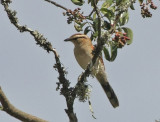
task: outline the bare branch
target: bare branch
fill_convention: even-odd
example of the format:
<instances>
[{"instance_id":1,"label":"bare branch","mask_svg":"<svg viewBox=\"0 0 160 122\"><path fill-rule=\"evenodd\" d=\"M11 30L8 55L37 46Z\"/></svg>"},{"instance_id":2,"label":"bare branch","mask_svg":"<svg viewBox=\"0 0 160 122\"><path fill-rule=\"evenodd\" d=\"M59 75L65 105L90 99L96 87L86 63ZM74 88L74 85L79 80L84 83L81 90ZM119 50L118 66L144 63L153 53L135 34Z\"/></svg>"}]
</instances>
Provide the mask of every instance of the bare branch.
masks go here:
<instances>
[{"instance_id":1,"label":"bare branch","mask_svg":"<svg viewBox=\"0 0 160 122\"><path fill-rule=\"evenodd\" d=\"M66 109L65 110L69 118L70 122L78 122L78 120L75 113L71 112Z\"/></svg>"},{"instance_id":2,"label":"bare branch","mask_svg":"<svg viewBox=\"0 0 160 122\"><path fill-rule=\"evenodd\" d=\"M63 9L67 11L68 9L65 7L53 1L49 0L43 0L46 1L54 5Z\"/></svg>"},{"instance_id":3,"label":"bare branch","mask_svg":"<svg viewBox=\"0 0 160 122\"><path fill-rule=\"evenodd\" d=\"M52 46L50 42L48 42L46 38L41 34L37 31L36 30L34 31L26 26L23 26L18 23L18 18L16 16L16 12L9 9L9 3L11 3L11 0L1 0L1 4L4 6L5 10L6 11L9 18L9 19L14 26L21 32L29 32L34 38L37 44L38 45L40 46L48 52L53 52L55 56L56 63L54 67L55 68L58 70L59 76L59 84L62 85L61 92L61 93L66 99L66 101L68 109L65 110L70 120L70 122L76 122L78 121L76 115L73 110L73 105L75 97L73 99L72 95L73 87L69 88L70 83L65 77L66 72L65 72L64 68L61 64L58 53L56 51ZM27 114L23 114L25 119L25 115ZM60 7L57 3L56 6L58 6ZM16 117L15 114L12 116Z\"/></svg>"},{"instance_id":4,"label":"bare branch","mask_svg":"<svg viewBox=\"0 0 160 122\"><path fill-rule=\"evenodd\" d=\"M93 9L89 15L87 16L90 17L92 15L95 10L94 7Z\"/></svg>"},{"instance_id":5,"label":"bare branch","mask_svg":"<svg viewBox=\"0 0 160 122\"><path fill-rule=\"evenodd\" d=\"M29 122L47 122L47 121L37 117L24 112L14 107L9 101L2 90L0 86L0 101L2 105L2 110L6 112L10 115L22 121Z\"/></svg>"}]
</instances>

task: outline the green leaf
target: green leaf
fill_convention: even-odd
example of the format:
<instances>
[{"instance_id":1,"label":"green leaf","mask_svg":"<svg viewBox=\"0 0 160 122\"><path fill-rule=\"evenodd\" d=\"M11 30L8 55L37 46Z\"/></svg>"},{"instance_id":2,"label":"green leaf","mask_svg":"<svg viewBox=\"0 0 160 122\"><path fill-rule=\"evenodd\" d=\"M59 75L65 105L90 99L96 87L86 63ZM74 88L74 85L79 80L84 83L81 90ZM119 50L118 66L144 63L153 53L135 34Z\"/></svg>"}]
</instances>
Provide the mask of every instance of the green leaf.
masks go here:
<instances>
[{"instance_id":1,"label":"green leaf","mask_svg":"<svg viewBox=\"0 0 160 122\"><path fill-rule=\"evenodd\" d=\"M106 60L110 61L111 60L108 48L104 47L103 50Z\"/></svg>"},{"instance_id":2,"label":"green leaf","mask_svg":"<svg viewBox=\"0 0 160 122\"><path fill-rule=\"evenodd\" d=\"M73 4L74 3L76 5L81 6L85 3L84 2L83 0L71 0Z\"/></svg>"},{"instance_id":3,"label":"green leaf","mask_svg":"<svg viewBox=\"0 0 160 122\"><path fill-rule=\"evenodd\" d=\"M133 2L130 7L132 10L136 10L135 9L133 5Z\"/></svg>"},{"instance_id":4,"label":"green leaf","mask_svg":"<svg viewBox=\"0 0 160 122\"><path fill-rule=\"evenodd\" d=\"M96 18L96 11L93 15L93 20L97 19Z\"/></svg>"},{"instance_id":5,"label":"green leaf","mask_svg":"<svg viewBox=\"0 0 160 122\"><path fill-rule=\"evenodd\" d=\"M79 32L83 30L83 28L82 30L83 26L88 22L81 23L77 21L76 20L74 26L77 32L78 31Z\"/></svg>"},{"instance_id":6,"label":"green leaf","mask_svg":"<svg viewBox=\"0 0 160 122\"><path fill-rule=\"evenodd\" d=\"M108 9L111 10L114 14L115 12L115 6L112 6Z\"/></svg>"},{"instance_id":7,"label":"green leaf","mask_svg":"<svg viewBox=\"0 0 160 122\"><path fill-rule=\"evenodd\" d=\"M90 39L93 40L93 32L91 32L91 34Z\"/></svg>"},{"instance_id":8,"label":"green leaf","mask_svg":"<svg viewBox=\"0 0 160 122\"><path fill-rule=\"evenodd\" d=\"M110 22L113 18L114 17L114 13L112 12L113 11L106 8L101 8L101 12L103 13L105 17L107 17Z\"/></svg>"},{"instance_id":9,"label":"green leaf","mask_svg":"<svg viewBox=\"0 0 160 122\"><path fill-rule=\"evenodd\" d=\"M101 8L100 10L104 15L107 14L111 13L112 11L106 8Z\"/></svg>"},{"instance_id":10,"label":"green leaf","mask_svg":"<svg viewBox=\"0 0 160 122\"><path fill-rule=\"evenodd\" d=\"M105 46L103 50L106 60L107 60L111 62L112 62L116 59L117 55L118 46L117 43L111 41L107 44L109 44L109 47L106 48Z\"/></svg>"},{"instance_id":11,"label":"green leaf","mask_svg":"<svg viewBox=\"0 0 160 122\"><path fill-rule=\"evenodd\" d=\"M96 30L97 32L98 26L98 18L97 18L93 20L93 22L92 26L95 32Z\"/></svg>"},{"instance_id":12,"label":"green leaf","mask_svg":"<svg viewBox=\"0 0 160 122\"><path fill-rule=\"evenodd\" d=\"M116 6L119 6L124 5L132 1L130 0L116 0Z\"/></svg>"},{"instance_id":13,"label":"green leaf","mask_svg":"<svg viewBox=\"0 0 160 122\"><path fill-rule=\"evenodd\" d=\"M0 105L0 110L3 111L3 107L1 106Z\"/></svg>"},{"instance_id":14,"label":"green leaf","mask_svg":"<svg viewBox=\"0 0 160 122\"><path fill-rule=\"evenodd\" d=\"M116 0L116 4L117 6L121 4L120 3L124 0Z\"/></svg>"},{"instance_id":15,"label":"green leaf","mask_svg":"<svg viewBox=\"0 0 160 122\"><path fill-rule=\"evenodd\" d=\"M88 29L91 27L89 26L87 26L84 31L84 34L86 34L90 31L92 30Z\"/></svg>"},{"instance_id":16,"label":"green leaf","mask_svg":"<svg viewBox=\"0 0 160 122\"><path fill-rule=\"evenodd\" d=\"M91 1L92 0L88 0L88 5Z\"/></svg>"},{"instance_id":17,"label":"green leaf","mask_svg":"<svg viewBox=\"0 0 160 122\"><path fill-rule=\"evenodd\" d=\"M97 30L94 34L93 32L93 38L97 38L98 34L98 32Z\"/></svg>"},{"instance_id":18,"label":"green leaf","mask_svg":"<svg viewBox=\"0 0 160 122\"><path fill-rule=\"evenodd\" d=\"M94 7L95 1L97 5L98 0L91 0L91 6Z\"/></svg>"},{"instance_id":19,"label":"green leaf","mask_svg":"<svg viewBox=\"0 0 160 122\"><path fill-rule=\"evenodd\" d=\"M139 3L142 4L143 2L143 0L139 0Z\"/></svg>"},{"instance_id":20,"label":"green leaf","mask_svg":"<svg viewBox=\"0 0 160 122\"><path fill-rule=\"evenodd\" d=\"M119 19L120 26L122 26L128 23L129 17L129 15L128 10L127 12L123 12L121 15L120 20Z\"/></svg>"},{"instance_id":21,"label":"green leaf","mask_svg":"<svg viewBox=\"0 0 160 122\"><path fill-rule=\"evenodd\" d=\"M130 45L132 43L133 39L133 33L131 29L126 27L122 27L122 28L127 35L125 36L129 37L130 40L127 40L127 45Z\"/></svg>"},{"instance_id":22,"label":"green leaf","mask_svg":"<svg viewBox=\"0 0 160 122\"><path fill-rule=\"evenodd\" d=\"M111 56L110 61L114 61L117 56L117 49L118 47L116 43L111 42L110 44L111 50Z\"/></svg>"},{"instance_id":23,"label":"green leaf","mask_svg":"<svg viewBox=\"0 0 160 122\"><path fill-rule=\"evenodd\" d=\"M88 22L84 22L79 25L82 27Z\"/></svg>"},{"instance_id":24,"label":"green leaf","mask_svg":"<svg viewBox=\"0 0 160 122\"><path fill-rule=\"evenodd\" d=\"M111 24L107 21L105 20L102 26L103 29L108 30L111 28Z\"/></svg>"},{"instance_id":25,"label":"green leaf","mask_svg":"<svg viewBox=\"0 0 160 122\"><path fill-rule=\"evenodd\" d=\"M98 36L98 31L95 32L91 31L91 35L90 38L91 40L95 40Z\"/></svg>"},{"instance_id":26,"label":"green leaf","mask_svg":"<svg viewBox=\"0 0 160 122\"><path fill-rule=\"evenodd\" d=\"M101 9L102 8L108 8L112 5L113 1L114 0L106 0L102 5Z\"/></svg>"},{"instance_id":27,"label":"green leaf","mask_svg":"<svg viewBox=\"0 0 160 122\"><path fill-rule=\"evenodd\" d=\"M74 26L77 32L79 32L83 30L81 26L77 24L74 24Z\"/></svg>"}]
</instances>

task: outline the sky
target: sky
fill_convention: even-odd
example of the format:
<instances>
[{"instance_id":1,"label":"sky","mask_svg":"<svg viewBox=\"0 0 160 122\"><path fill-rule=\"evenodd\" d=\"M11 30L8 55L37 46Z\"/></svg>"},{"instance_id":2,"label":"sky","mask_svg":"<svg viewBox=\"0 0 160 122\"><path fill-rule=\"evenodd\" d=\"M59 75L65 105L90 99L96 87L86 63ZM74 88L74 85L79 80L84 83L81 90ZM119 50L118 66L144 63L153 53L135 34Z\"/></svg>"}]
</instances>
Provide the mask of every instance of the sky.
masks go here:
<instances>
[{"instance_id":1,"label":"sky","mask_svg":"<svg viewBox=\"0 0 160 122\"><path fill-rule=\"evenodd\" d=\"M74 111L78 118L79 122L153 122L160 119L160 56L159 52L160 48L159 30L160 24L159 7L156 11L152 11L153 17L148 19L143 19L140 14L140 8L137 3L134 11L130 11L130 17L129 22L126 26L132 29L134 34L133 43L130 45L118 50L118 56L114 62L109 62L104 59L105 66L109 81L116 93L120 102L120 106L115 109L111 106L103 90L95 78L88 78L88 82L92 87L91 98L90 98L96 119L93 118L89 109L88 102L80 102L76 99L74 106ZM0 5L0 81L0 85L8 98L13 105L19 109L49 121L52 122L64 122L68 121L68 117L65 112L66 106L64 97L59 94L59 91L56 91L58 73L52 68L55 63L54 55L50 52L49 54L36 44L33 37L28 33L20 33L10 22L2 5ZM66 78L70 80L72 87L76 84L79 74L83 71L75 60L73 52L74 45L63 41L66 38L77 32L74 29L73 24L68 25L66 19L63 15L63 10L42 0L14 0L11 6L12 10L16 10L19 23L23 25L26 25L34 30L37 30L45 36L52 44L60 56L61 63L65 66L67 73ZM0 122L21 122L2 111L0 111ZM58 3L73 10L76 8L70 1L54 0ZM87 15L90 10L86 4L82 9ZM156 1L158 6L160 3Z\"/></svg>"}]
</instances>

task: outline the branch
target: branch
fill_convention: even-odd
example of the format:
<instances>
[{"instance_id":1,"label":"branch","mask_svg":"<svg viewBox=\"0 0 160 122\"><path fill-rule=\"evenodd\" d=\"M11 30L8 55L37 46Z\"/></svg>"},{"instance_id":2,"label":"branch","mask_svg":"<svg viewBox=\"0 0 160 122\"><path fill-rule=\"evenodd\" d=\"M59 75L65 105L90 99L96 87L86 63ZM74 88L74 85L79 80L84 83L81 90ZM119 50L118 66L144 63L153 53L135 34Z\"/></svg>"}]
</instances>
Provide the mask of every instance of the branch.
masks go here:
<instances>
[{"instance_id":1,"label":"branch","mask_svg":"<svg viewBox=\"0 0 160 122\"><path fill-rule=\"evenodd\" d=\"M89 15L88 16L88 17L92 17L91 16L95 10L95 8L93 8L93 9Z\"/></svg>"},{"instance_id":2,"label":"branch","mask_svg":"<svg viewBox=\"0 0 160 122\"><path fill-rule=\"evenodd\" d=\"M65 77L66 72L65 72L64 68L61 64L58 53L56 51L52 46L50 42L48 42L46 38L41 34L37 31L36 30L34 31L26 26L23 26L18 23L18 18L16 16L16 11L13 11L9 9L9 5L11 2L11 0L1 0L1 4L4 6L5 10L6 11L9 18L9 19L14 26L21 32L28 32L33 36L35 40L37 45L38 45L44 49L49 53L49 52L53 52L55 56L56 63L54 67L55 68L58 70L59 76L58 80L59 78L58 88L62 84L61 93L66 99L66 101L68 109L65 110L70 120L70 122L76 122L78 121L76 115L73 110L73 106L74 100L76 98L72 99L71 92L73 91L73 87L69 88L70 83ZM56 6L58 6L60 7L57 3ZM25 114L23 114L24 116L25 119ZM16 117L15 115L12 116Z\"/></svg>"},{"instance_id":3,"label":"branch","mask_svg":"<svg viewBox=\"0 0 160 122\"><path fill-rule=\"evenodd\" d=\"M2 105L2 110L6 112L10 115L22 121L27 122L48 122L45 120L41 119L37 117L24 112L14 107L9 101L2 90L0 86L0 101Z\"/></svg>"},{"instance_id":4,"label":"branch","mask_svg":"<svg viewBox=\"0 0 160 122\"><path fill-rule=\"evenodd\" d=\"M67 108L69 109L65 109L65 111L67 114L69 118L70 122L78 122L78 121L77 117L73 110L73 106L75 98L75 97L73 98L71 93L73 92L72 88L73 87L69 88L70 83L65 77L65 73L66 75L64 68L65 67L62 67L60 62L59 57L55 49L52 49L52 51L55 55L56 63L54 67L54 68L58 69L59 74L59 78L58 78L60 83L58 83L58 88L60 84L61 86L62 84L61 93L64 97L65 97L67 105Z\"/></svg>"},{"instance_id":5,"label":"branch","mask_svg":"<svg viewBox=\"0 0 160 122\"><path fill-rule=\"evenodd\" d=\"M69 10L65 7L53 1L49 0L43 0L46 1L52 4L65 10L67 11Z\"/></svg>"},{"instance_id":6,"label":"branch","mask_svg":"<svg viewBox=\"0 0 160 122\"><path fill-rule=\"evenodd\" d=\"M98 39L97 39L99 44L100 42L101 44L101 39L100 41L101 35L101 19L99 10L96 3L97 0L93 0L94 2L94 8L98 17Z\"/></svg>"}]
</instances>

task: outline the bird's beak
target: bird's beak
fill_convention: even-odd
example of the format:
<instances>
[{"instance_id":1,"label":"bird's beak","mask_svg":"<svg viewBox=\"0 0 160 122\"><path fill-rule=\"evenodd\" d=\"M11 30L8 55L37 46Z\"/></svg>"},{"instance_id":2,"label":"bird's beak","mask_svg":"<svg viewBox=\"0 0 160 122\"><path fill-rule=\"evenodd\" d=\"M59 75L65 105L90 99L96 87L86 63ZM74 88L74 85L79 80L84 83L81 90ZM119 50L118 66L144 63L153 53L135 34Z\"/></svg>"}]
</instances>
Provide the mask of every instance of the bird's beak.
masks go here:
<instances>
[{"instance_id":1,"label":"bird's beak","mask_svg":"<svg viewBox=\"0 0 160 122\"><path fill-rule=\"evenodd\" d=\"M68 41L70 41L70 38L66 38L68 39L63 40L67 42Z\"/></svg>"}]
</instances>

